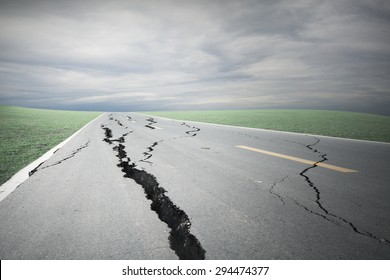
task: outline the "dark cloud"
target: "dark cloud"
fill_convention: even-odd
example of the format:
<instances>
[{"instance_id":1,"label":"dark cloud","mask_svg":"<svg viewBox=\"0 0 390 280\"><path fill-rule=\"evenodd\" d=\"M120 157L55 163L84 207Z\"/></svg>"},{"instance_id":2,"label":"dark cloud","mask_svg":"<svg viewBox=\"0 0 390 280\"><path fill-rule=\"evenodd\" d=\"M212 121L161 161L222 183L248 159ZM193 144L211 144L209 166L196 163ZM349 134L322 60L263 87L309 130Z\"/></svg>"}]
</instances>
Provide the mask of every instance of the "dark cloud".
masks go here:
<instances>
[{"instance_id":1,"label":"dark cloud","mask_svg":"<svg viewBox=\"0 0 390 280\"><path fill-rule=\"evenodd\" d=\"M110 111L204 109L274 108L311 108L359 111L390 115L390 82L388 78L390 71L390 6L388 1L320 0L285 1L58 1L41 0L35 1L16 1L0 1L0 103L38 107Z\"/></svg>"}]
</instances>

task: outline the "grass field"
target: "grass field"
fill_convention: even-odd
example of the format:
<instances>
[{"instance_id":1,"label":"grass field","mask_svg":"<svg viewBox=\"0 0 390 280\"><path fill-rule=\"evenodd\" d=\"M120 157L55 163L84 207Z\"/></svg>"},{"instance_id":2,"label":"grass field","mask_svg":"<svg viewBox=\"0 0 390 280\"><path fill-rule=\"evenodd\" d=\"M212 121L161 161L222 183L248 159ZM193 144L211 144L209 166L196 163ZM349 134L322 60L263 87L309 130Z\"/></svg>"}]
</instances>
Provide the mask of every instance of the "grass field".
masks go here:
<instances>
[{"instance_id":1,"label":"grass field","mask_svg":"<svg viewBox=\"0 0 390 280\"><path fill-rule=\"evenodd\" d=\"M102 113L92 112L64 111L31 109L18 107L4 106L0 106L0 184L4 183L16 172L67 138L91 120Z\"/></svg>"},{"instance_id":2,"label":"grass field","mask_svg":"<svg viewBox=\"0 0 390 280\"><path fill-rule=\"evenodd\" d=\"M222 124L247 127L268 129L293 132L357 139L386 142L390 142L390 117L371 114L347 112L318 110L230 110L228 111L186 111L164 112L147 112L146 114L174 119Z\"/></svg>"}]
</instances>

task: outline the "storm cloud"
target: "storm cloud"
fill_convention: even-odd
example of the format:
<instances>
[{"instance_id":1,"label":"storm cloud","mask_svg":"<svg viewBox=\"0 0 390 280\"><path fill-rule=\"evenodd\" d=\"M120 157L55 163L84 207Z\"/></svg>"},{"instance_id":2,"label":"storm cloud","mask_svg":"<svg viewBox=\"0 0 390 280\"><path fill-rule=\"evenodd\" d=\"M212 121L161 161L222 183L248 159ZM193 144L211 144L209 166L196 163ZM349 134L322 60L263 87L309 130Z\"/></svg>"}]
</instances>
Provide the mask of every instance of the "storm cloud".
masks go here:
<instances>
[{"instance_id":1,"label":"storm cloud","mask_svg":"<svg viewBox=\"0 0 390 280\"><path fill-rule=\"evenodd\" d=\"M327 0L275 1L116 1L0 1L0 103L30 107L113 111L211 109L280 108L327 109L369 112L390 115L390 1Z\"/></svg>"}]
</instances>

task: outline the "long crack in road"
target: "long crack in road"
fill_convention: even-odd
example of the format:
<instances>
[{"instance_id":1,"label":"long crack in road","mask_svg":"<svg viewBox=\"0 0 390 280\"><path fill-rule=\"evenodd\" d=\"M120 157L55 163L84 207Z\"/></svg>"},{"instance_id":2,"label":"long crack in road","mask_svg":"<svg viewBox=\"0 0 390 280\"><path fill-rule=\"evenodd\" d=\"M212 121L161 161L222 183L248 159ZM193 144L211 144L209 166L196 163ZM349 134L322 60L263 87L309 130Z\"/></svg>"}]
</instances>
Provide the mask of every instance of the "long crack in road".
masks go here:
<instances>
[{"instance_id":1,"label":"long crack in road","mask_svg":"<svg viewBox=\"0 0 390 280\"><path fill-rule=\"evenodd\" d=\"M112 148L119 160L118 166L124 174L124 177L129 178L133 180L142 187L146 195L146 198L152 201L151 210L156 212L160 220L168 225L171 230L169 238L170 247L180 259L205 259L205 251L199 241L190 231L191 223L188 216L185 212L172 202L172 200L167 196L166 191L159 183L154 175L138 168L134 161L133 163L125 150L125 138L130 132L125 133L119 139L114 139L110 128L104 125L101 125L104 131L105 136L104 141L111 145L115 142L120 143ZM153 149L159 142L154 142L151 146L147 147L147 151L143 153L145 157L142 161L147 162L152 156ZM151 118L147 120L150 122L146 127L154 129L153 124L158 123ZM185 132L192 137L195 136L192 132L201 130L196 128L195 130ZM122 125L117 121L118 125Z\"/></svg>"},{"instance_id":2,"label":"long crack in road","mask_svg":"<svg viewBox=\"0 0 390 280\"><path fill-rule=\"evenodd\" d=\"M377 236L369 232L360 229L353 223L344 218L333 213L325 207L321 201L321 191L314 183L307 174L311 170L318 167L318 164L323 162L328 161L327 155L321 152L313 146L320 144L320 139L316 137L312 137L316 140L313 144L305 145L304 146L315 153L319 155L321 159L313 164L313 165L305 169L298 174L303 177L311 189L312 188L315 192L315 202L316 204L323 214L316 213L312 210L311 213L316 214L321 217L329 221L331 221L338 225L341 225L328 217L336 218L349 227L356 233L376 240L387 245L390 245L390 241L384 238L377 237ZM304 208L309 211L309 209L305 207Z\"/></svg>"}]
</instances>

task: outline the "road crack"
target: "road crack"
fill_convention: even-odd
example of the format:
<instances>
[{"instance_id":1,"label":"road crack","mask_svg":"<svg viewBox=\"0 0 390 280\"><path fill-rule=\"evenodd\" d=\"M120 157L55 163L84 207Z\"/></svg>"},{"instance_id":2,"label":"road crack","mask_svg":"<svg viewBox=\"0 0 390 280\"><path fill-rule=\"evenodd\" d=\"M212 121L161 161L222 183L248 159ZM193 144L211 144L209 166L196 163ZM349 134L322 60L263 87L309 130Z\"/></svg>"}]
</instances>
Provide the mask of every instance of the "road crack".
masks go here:
<instances>
[{"instance_id":1,"label":"road crack","mask_svg":"<svg viewBox=\"0 0 390 280\"><path fill-rule=\"evenodd\" d=\"M320 191L306 174L309 170L316 168L318 164L324 162L328 160L325 154L320 153L318 150L313 148L313 146L317 145L320 141L318 138L314 137L316 140L316 142L312 144L306 145L304 146L306 147L321 157L321 160L320 160L316 162L311 166L305 169L301 172L298 174L303 177L310 187L315 191L316 195L316 197L315 202L320 209L326 214L329 214L329 211L322 205L321 200L321 193Z\"/></svg>"},{"instance_id":2,"label":"road crack","mask_svg":"<svg viewBox=\"0 0 390 280\"><path fill-rule=\"evenodd\" d=\"M112 142L111 138L113 137L112 132L109 128L105 127L102 123L101 127L105 130L105 136L104 141L110 144L112 144Z\"/></svg>"},{"instance_id":3,"label":"road crack","mask_svg":"<svg viewBox=\"0 0 390 280\"><path fill-rule=\"evenodd\" d=\"M186 135L187 134L192 137L196 136L198 134L196 133L200 131L200 129L199 128L192 126L194 127L192 127L184 122L180 125L183 125L191 129L194 129L192 130L186 131Z\"/></svg>"},{"instance_id":4,"label":"road crack","mask_svg":"<svg viewBox=\"0 0 390 280\"><path fill-rule=\"evenodd\" d=\"M285 203L285 202L283 197L277 193L276 193L274 189L275 189L276 185L281 183L285 181L288 177L288 175L286 175L286 176L281 179L282 180L276 181L270 186L269 191L270 194L276 196L282 203L284 207Z\"/></svg>"},{"instance_id":5,"label":"road crack","mask_svg":"<svg viewBox=\"0 0 390 280\"><path fill-rule=\"evenodd\" d=\"M118 124L118 125L123 127L123 125L118 119L114 119Z\"/></svg>"},{"instance_id":6,"label":"road crack","mask_svg":"<svg viewBox=\"0 0 390 280\"><path fill-rule=\"evenodd\" d=\"M138 161L140 162L144 162L153 165L153 162L148 160L154 155L152 153L157 145L163 142L165 142L184 138L189 137L193 137L197 135L198 134L194 132L199 132L200 130L199 128L193 127L190 126L185 123L181 124L184 125L192 129L193 130L186 131L187 136L174 137L172 138L159 140L154 142L148 148L147 146L147 151L143 152L144 158L140 160ZM154 118L149 118L148 121L150 121L150 127L150 128L155 129L155 127L151 126L152 124L156 124L158 122L153 119ZM148 127L148 125L145 126Z\"/></svg>"},{"instance_id":7,"label":"road crack","mask_svg":"<svg viewBox=\"0 0 390 280\"><path fill-rule=\"evenodd\" d=\"M377 237L377 236L369 232L359 229L356 225L344 218L333 213L324 206L321 201L321 194L320 190L314 183L310 178L307 173L311 170L318 167L318 164L327 161L328 159L326 154L322 153L313 147L320 143L320 139L313 136L315 140L314 144L304 145L304 146L320 156L322 158L311 166L305 169L298 174L303 177L309 186L309 187L313 189L315 193L315 202L316 204L323 214L317 213L309 209L301 204L296 200L292 199L298 205L302 207L306 210L313 214L315 214L329 221L335 222L328 217L336 218L345 224L350 228L356 233L376 240L387 245L390 245L390 241L384 238ZM302 145L304 144L298 143Z\"/></svg>"},{"instance_id":8,"label":"road crack","mask_svg":"<svg viewBox=\"0 0 390 280\"><path fill-rule=\"evenodd\" d=\"M152 152L154 151L154 147L156 146L160 143L164 141L165 140L159 140L161 141L154 142L151 146L147 147L147 151L145 152L143 152L144 158L138 161L148 163L151 165L153 164L149 159L153 156Z\"/></svg>"},{"instance_id":9,"label":"road crack","mask_svg":"<svg viewBox=\"0 0 390 280\"><path fill-rule=\"evenodd\" d=\"M58 165L69 159L74 157L77 153L81 152L83 149L87 148L90 142L90 139L88 139L88 140L85 144L73 151L67 156L66 156L60 160L50 165L45 166L41 167L44 163L45 161L39 164L39 165L29 172L29 177L30 177L35 173L38 171L48 168L53 166ZM58 151L57 149L56 153Z\"/></svg>"},{"instance_id":10,"label":"road crack","mask_svg":"<svg viewBox=\"0 0 390 280\"><path fill-rule=\"evenodd\" d=\"M155 128L153 125L157 123L152 117L150 117L146 120L149 121L149 124L148 124L144 126L154 130Z\"/></svg>"},{"instance_id":11,"label":"road crack","mask_svg":"<svg viewBox=\"0 0 390 280\"><path fill-rule=\"evenodd\" d=\"M147 199L151 200L151 210L157 213L159 219L171 229L169 237L169 241L171 249L174 250L179 259L205 259L205 251L196 237L192 234L190 232L191 223L188 216L185 212L172 202L170 198L166 195L167 191L162 187L159 184L155 176L143 170L139 169L135 163L131 161L125 150L124 142L114 146L113 150L117 152L117 157L119 158L119 162L118 166L124 174L124 177L132 179L143 188L145 194ZM105 132L105 136L104 141L111 145L114 142L112 138L112 132L108 127L102 126Z\"/></svg>"}]
</instances>

